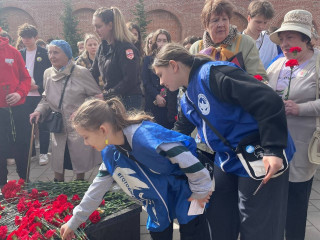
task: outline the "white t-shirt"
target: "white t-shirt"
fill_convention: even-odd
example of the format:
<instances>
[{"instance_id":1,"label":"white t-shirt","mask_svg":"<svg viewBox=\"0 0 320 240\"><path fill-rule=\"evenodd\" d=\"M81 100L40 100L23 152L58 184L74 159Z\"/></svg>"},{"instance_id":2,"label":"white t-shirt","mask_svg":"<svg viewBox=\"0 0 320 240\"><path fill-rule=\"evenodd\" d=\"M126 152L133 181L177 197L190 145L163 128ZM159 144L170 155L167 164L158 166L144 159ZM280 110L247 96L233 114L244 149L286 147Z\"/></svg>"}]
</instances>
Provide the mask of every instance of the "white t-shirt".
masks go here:
<instances>
[{"instance_id":1,"label":"white t-shirt","mask_svg":"<svg viewBox=\"0 0 320 240\"><path fill-rule=\"evenodd\" d=\"M36 53L37 49L30 51L26 50L26 67L33 81L34 81L33 78L34 68ZM30 93L29 91L28 96L40 96L38 90L30 90Z\"/></svg>"},{"instance_id":2,"label":"white t-shirt","mask_svg":"<svg viewBox=\"0 0 320 240\"><path fill-rule=\"evenodd\" d=\"M256 41L256 46L259 51L259 55L261 60L263 64L266 70L272 60L278 55L278 52L277 45L271 41L269 35L265 32L267 31L264 31L260 33L259 37Z\"/></svg>"}]
</instances>

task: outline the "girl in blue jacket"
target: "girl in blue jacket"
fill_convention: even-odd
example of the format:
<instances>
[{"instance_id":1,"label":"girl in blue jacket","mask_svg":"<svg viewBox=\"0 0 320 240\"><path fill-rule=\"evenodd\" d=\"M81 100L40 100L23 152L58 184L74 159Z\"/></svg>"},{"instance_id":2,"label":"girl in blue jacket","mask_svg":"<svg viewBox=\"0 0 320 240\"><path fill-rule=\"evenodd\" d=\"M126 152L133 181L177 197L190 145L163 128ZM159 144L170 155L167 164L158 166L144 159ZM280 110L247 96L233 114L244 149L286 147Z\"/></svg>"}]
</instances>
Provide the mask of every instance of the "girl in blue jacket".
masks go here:
<instances>
[{"instance_id":1,"label":"girl in blue jacket","mask_svg":"<svg viewBox=\"0 0 320 240\"><path fill-rule=\"evenodd\" d=\"M147 227L153 240L172 239L173 220L176 218L180 224L181 240L204 240L211 239L209 232L209 225L204 214L198 215L188 215L190 201L194 200L203 208L208 201L212 190L212 181L208 172L195 156L195 143L192 138L170 130L151 122L152 118L144 113L127 114L123 105L118 99L111 99L105 102L101 100L91 100L84 103L74 115L73 124L78 133L84 138L84 142L102 152L103 164L107 169L102 169L86 193L80 204L74 209L73 216L61 229L62 239L71 239L74 230L89 217L92 212L98 208L106 191L110 189L113 178L125 192L140 201L149 215L147 223Z\"/></svg>"},{"instance_id":2,"label":"girl in blue jacket","mask_svg":"<svg viewBox=\"0 0 320 240\"><path fill-rule=\"evenodd\" d=\"M215 62L210 58L203 56L193 56L181 46L176 44L167 44L160 51L154 60L153 67L160 79L160 83L173 92L180 87L188 88L181 101L181 112L174 129L185 134L190 134L196 127L203 142L216 153L214 161L216 166L214 172L216 187L207 214L212 229L213 238L219 240L237 240L240 232L240 239L251 240L283 240L288 189L288 170L284 171L282 175L272 178L284 165L284 148L289 162L295 151L292 140L288 135L284 105L282 101L270 87L258 81L233 63L227 62ZM260 142L264 150L263 159L266 175L262 181L264 186L255 194L261 182L250 177L234 151L240 141L257 131L260 135ZM209 124L213 125L224 138L228 140L231 146L224 143L210 128ZM252 153L252 147L247 146L246 152Z\"/></svg>"}]
</instances>

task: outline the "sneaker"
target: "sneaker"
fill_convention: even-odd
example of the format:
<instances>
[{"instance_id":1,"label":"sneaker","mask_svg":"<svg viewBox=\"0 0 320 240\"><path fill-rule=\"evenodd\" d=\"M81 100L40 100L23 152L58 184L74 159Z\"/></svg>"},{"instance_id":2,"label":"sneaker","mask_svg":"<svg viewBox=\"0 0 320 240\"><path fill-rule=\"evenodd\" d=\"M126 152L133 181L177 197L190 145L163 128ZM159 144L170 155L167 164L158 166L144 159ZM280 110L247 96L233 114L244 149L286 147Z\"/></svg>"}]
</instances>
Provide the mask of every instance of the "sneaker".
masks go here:
<instances>
[{"instance_id":1,"label":"sneaker","mask_svg":"<svg viewBox=\"0 0 320 240\"><path fill-rule=\"evenodd\" d=\"M39 159L39 165L46 165L49 161L47 154L40 154Z\"/></svg>"},{"instance_id":2,"label":"sneaker","mask_svg":"<svg viewBox=\"0 0 320 240\"><path fill-rule=\"evenodd\" d=\"M7 161L7 165L15 165L15 159L13 158L8 158Z\"/></svg>"}]
</instances>

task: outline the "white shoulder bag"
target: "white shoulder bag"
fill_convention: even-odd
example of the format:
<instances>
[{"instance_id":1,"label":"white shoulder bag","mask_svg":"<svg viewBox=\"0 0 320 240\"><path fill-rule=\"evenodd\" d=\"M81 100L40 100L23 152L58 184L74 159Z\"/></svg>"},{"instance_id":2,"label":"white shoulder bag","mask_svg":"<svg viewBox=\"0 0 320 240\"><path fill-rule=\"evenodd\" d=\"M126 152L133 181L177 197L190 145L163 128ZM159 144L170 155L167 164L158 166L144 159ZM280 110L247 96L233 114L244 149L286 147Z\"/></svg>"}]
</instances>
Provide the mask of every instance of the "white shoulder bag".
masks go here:
<instances>
[{"instance_id":1,"label":"white shoulder bag","mask_svg":"<svg viewBox=\"0 0 320 240\"><path fill-rule=\"evenodd\" d=\"M316 119L316 130L315 130L311 139L309 143L308 150L308 158L311 163L316 164L320 164L320 121L318 116ZM319 98L319 67L320 55L319 53L317 58L316 65L316 100L320 99Z\"/></svg>"}]
</instances>

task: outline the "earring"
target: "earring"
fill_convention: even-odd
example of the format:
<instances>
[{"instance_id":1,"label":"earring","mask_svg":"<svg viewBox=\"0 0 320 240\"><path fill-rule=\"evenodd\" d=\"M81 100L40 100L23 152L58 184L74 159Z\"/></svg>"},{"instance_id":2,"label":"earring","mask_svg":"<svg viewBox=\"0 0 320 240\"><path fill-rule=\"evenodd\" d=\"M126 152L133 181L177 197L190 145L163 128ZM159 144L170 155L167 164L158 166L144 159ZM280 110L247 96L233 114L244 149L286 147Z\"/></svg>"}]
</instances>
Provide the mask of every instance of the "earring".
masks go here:
<instances>
[{"instance_id":1,"label":"earring","mask_svg":"<svg viewBox=\"0 0 320 240\"><path fill-rule=\"evenodd\" d=\"M106 145L110 144L109 143L108 139L106 139L105 142Z\"/></svg>"}]
</instances>

